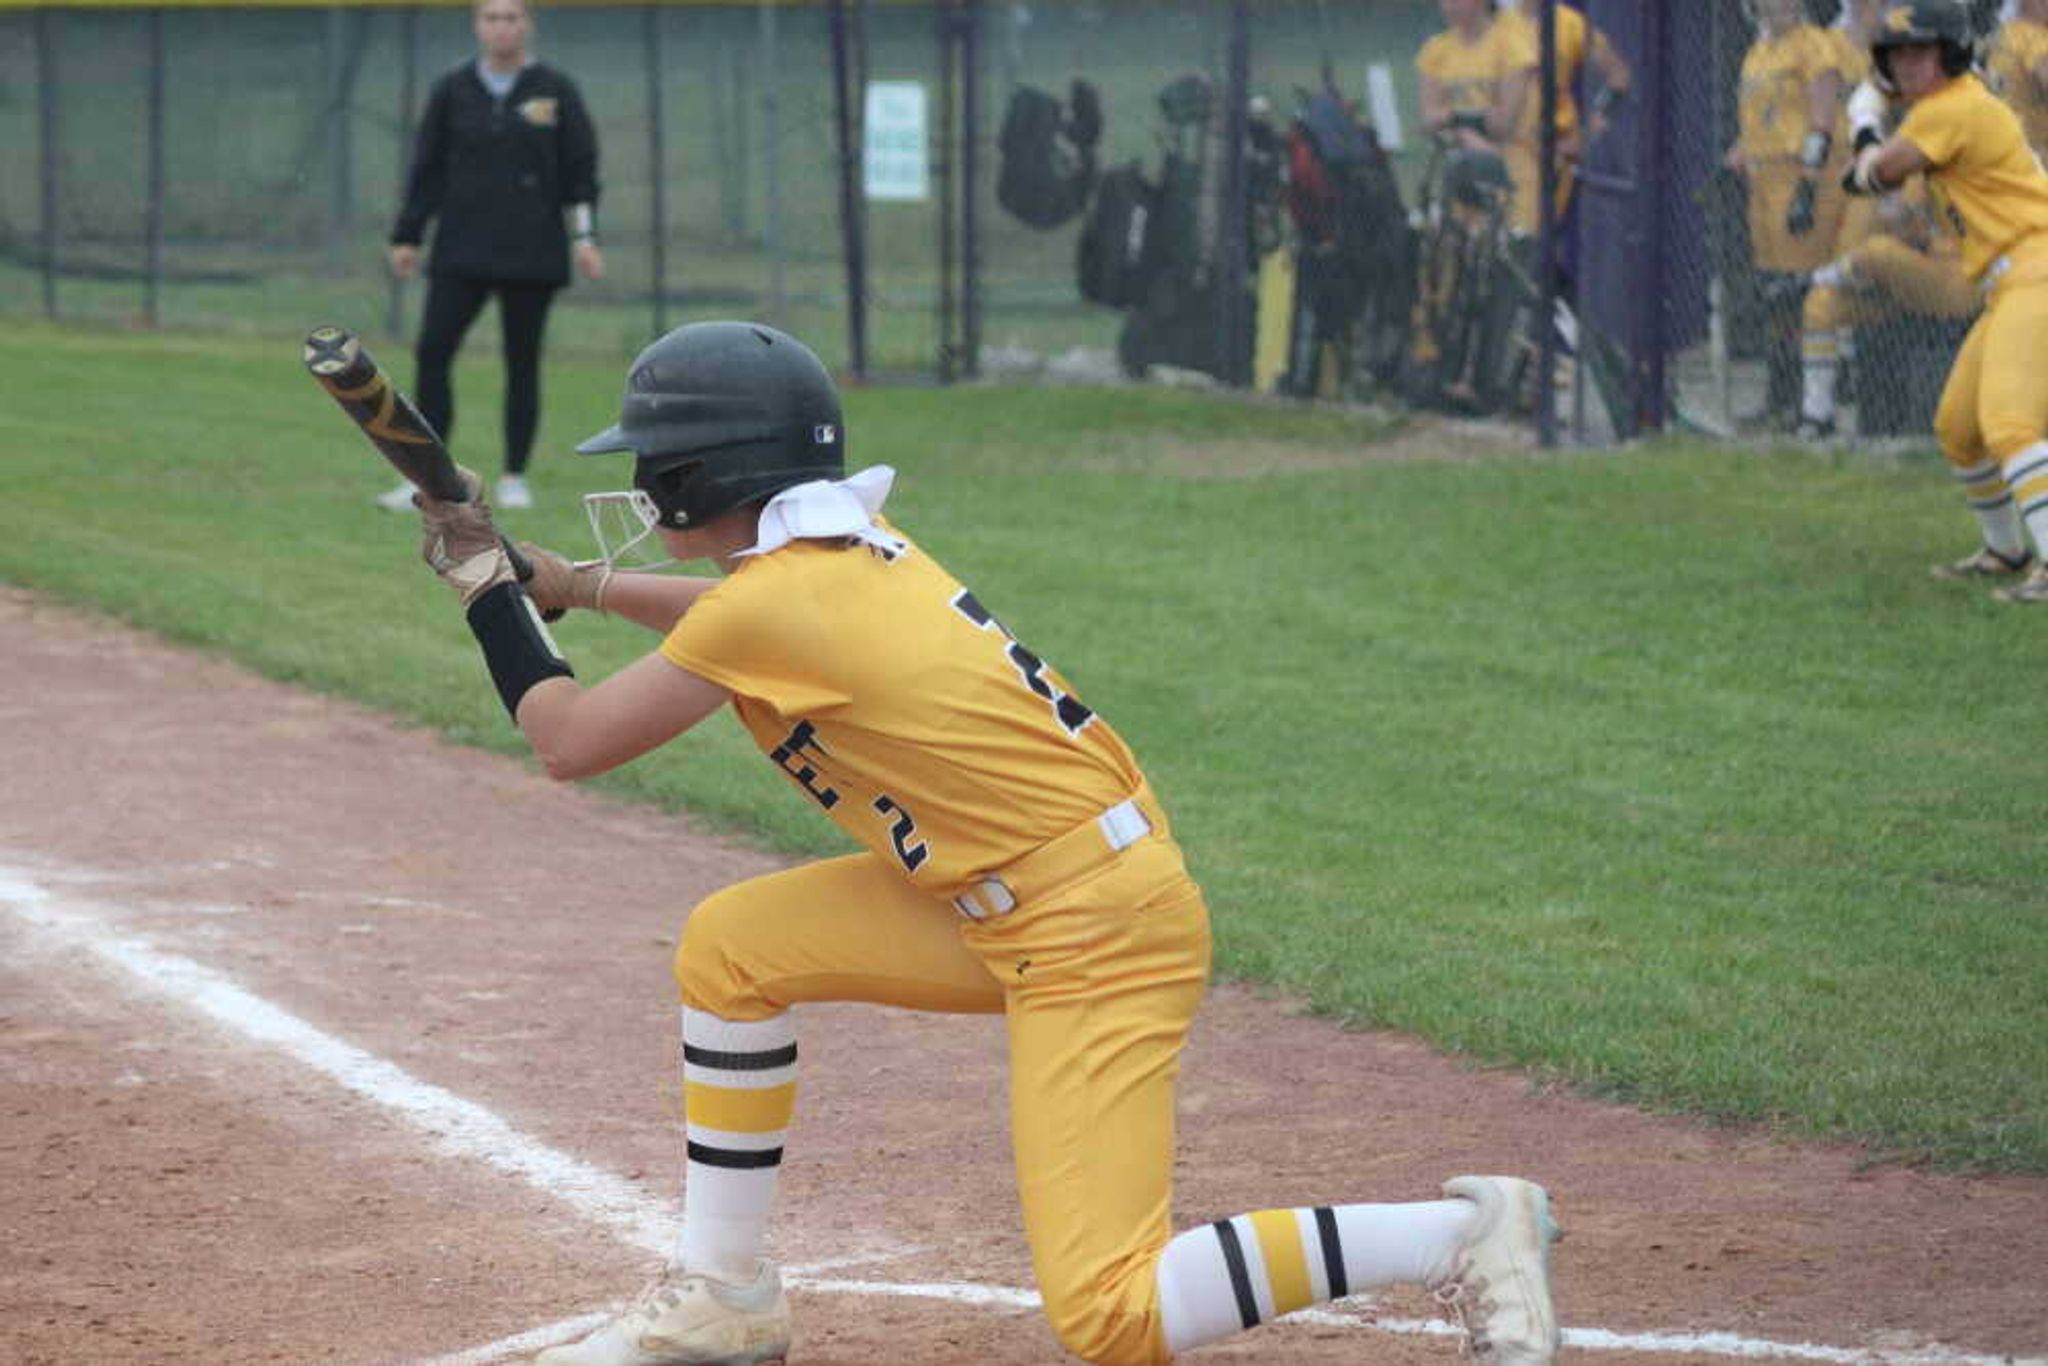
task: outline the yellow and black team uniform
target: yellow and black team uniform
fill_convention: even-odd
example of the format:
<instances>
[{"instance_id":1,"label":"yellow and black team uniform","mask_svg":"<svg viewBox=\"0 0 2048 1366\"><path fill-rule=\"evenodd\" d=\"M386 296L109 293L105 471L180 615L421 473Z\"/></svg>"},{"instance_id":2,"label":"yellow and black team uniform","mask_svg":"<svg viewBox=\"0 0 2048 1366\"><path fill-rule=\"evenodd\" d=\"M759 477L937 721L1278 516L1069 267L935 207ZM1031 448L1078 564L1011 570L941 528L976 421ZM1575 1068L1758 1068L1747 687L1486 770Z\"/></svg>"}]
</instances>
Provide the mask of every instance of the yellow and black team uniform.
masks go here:
<instances>
[{"instance_id":1,"label":"yellow and black team uniform","mask_svg":"<svg viewBox=\"0 0 2048 1366\"><path fill-rule=\"evenodd\" d=\"M1517 72L1534 70L1539 54L1531 39L1532 28L1517 15L1502 13L1489 22L1480 39L1470 42L1455 28L1438 33L1425 42L1416 57L1417 72L1439 85L1453 114L1487 116L1495 109L1504 83ZM1508 229L1521 235L1535 232L1537 221L1537 156L1532 144L1512 138L1499 149L1515 189L1507 214Z\"/></svg>"},{"instance_id":2,"label":"yellow and black team uniform","mask_svg":"<svg viewBox=\"0 0 2048 1366\"><path fill-rule=\"evenodd\" d=\"M1836 185L1844 158L1842 127L1829 128L1834 144L1828 164L1816 172L1801 165L1801 154L1809 129L1809 89L1815 81L1840 72L1843 55L1825 30L1802 23L1774 36L1760 35L1742 62L1738 100L1738 145L1744 161L1748 192L1748 220L1753 264L1761 271L1802 274L1816 269L1834 256L1848 197ZM1817 180L1813 228L1797 235L1788 229L1787 216L1802 178Z\"/></svg>"},{"instance_id":3,"label":"yellow and black team uniform","mask_svg":"<svg viewBox=\"0 0 2048 1366\"><path fill-rule=\"evenodd\" d=\"M1556 175L1555 213L1561 220L1571 199L1576 161L1567 151L1574 146L1582 124L1575 89L1588 52L1590 31L1584 14L1560 4L1555 11L1556 84L1557 98L1555 125L1559 153ZM1524 166L1528 177L1526 192L1517 194L1516 231L1535 233L1539 226L1537 193L1540 184L1542 91L1540 79L1530 81L1521 112L1505 148L1512 174ZM1530 53L1531 65L1540 65L1541 35L1535 22L1517 8L1500 12L1493 26L1507 30L1509 51ZM1517 179L1518 191L1525 183Z\"/></svg>"},{"instance_id":4,"label":"yellow and black team uniform","mask_svg":"<svg viewBox=\"0 0 2048 1366\"><path fill-rule=\"evenodd\" d=\"M1807 275L1835 257L1849 197L1836 184L1845 128L1828 128L1832 140L1829 161L1816 170L1801 161L1811 129L1809 96L1814 83L1839 74L1843 54L1826 29L1800 23L1775 34L1761 33L1743 58L1738 95L1738 142L1745 177L1750 255L1765 308L1762 341L1767 381L1764 412L1772 421L1789 425L1796 421L1801 402L1801 306ZM1811 222L1797 233L1787 221L1804 182L1812 181Z\"/></svg>"},{"instance_id":5,"label":"yellow and black team uniform","mask_svg":"<svg viewBox=\"0 0 2048 1366\"><path fill-rule=\"evenodd\" d=\"M690 914L676 968L685 1006L745 1027L804 1001L866 1001L927 1011L1006 1013L1012 1066L1014 1153L1022 1206L1047 1313L1068 1347L1093 1361L1138 1363L1164 1360L1155 1269L1169 1238L1177 1058L1207 982L1211 950L1206 908L1159 806L1124 741L950 575L906 539L895 552L808 539L750 559L696 602L661 646L669 660L732 691L739 719L771 763L866 851L758 878L715 894ZM758 1087L744 1068L727 1078L700 1072L691 1080L687 1113L692 1161L747 1162L749 1153L778 1151L794 1105L793 1090ZM1268 1261L1298 1263L1302 1254L1275 1231Z\"/></svg>"},{"instance_id":6,"label":"yellow and black team uniform","mask_svg":"<svg viewBox=\"0 0 2048 1366\"><path fill-rule=\"evenodd\" d=\"M1909 315L1957 322L1974 316L1981 299L1962 271L1960 240L1945 218L1934 213L1924 185L1913 183L1883 197L1850 197L1839 229L1835 258L1814 273L1801 305L1802 433L1832 435L1836 414L1836 384L1842 366L1856 353L1852 330ZM1874 74L1869 49L1838 27L1824 31L1835 48L1844 96ZM1827 187L1840 193L1838 178Z\"/></svg>"},{"instance_id":7,"label":"yellow and black team uniform","mask_svg":"<svg viewBox=\"0 0 2048 1366\"><path fill-rule=\"evenodd\" d=\"M2017 114L1974 75L1965 73L1912 105L1897 133L1929 160L1925 174L1934 208L1959 235L1962 269L1984 291L1984 310L1962 345L1942 394L1935 422L1937 440L1986 526L1988 543L1996 549L1995 521L2016 507L2037 548L2048 548L2048 174L2026 140Z\"/></svg>"},{"instance_id":8,"label":"yellow and black team uniform","mask_svg":"<svg viewBox=\"0 0 2048 1366\"><path fill-rule=\"evenodd\" d=\"M2048 73L2048 24L2021 17L2005 22L1989 49L1984 63L1991 88L2019 114L2028 143L2038 155L2048 160L2048 88L2044 88L2043 73Z\"/></svg>"}]
</instances>

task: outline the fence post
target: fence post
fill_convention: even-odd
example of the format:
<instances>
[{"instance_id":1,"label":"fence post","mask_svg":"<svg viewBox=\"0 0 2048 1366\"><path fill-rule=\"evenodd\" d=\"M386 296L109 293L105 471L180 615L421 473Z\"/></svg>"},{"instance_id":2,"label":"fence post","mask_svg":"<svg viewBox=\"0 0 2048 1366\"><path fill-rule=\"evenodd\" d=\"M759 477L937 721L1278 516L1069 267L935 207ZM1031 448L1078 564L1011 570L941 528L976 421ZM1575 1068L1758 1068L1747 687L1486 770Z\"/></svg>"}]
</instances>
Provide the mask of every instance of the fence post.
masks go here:
<instances>
[{"instance_id":1,"label":"fence post","mask_svg":"<svg viewBox=\"0 0 2048 1366\"><path fill-rule=\"evenodd\" d=\"M147 88L147 176L145 233L146 249L143 322L152 329L160 323L160 294L163 269L165 173L165 137L164 114L166 53L163 9L151 8L147 20L149 70Z\"/></svg>"},{"instance_id":2,"label":"fence post","mask_svg":"<svg viewBox=\"0 0 2048 1366\"><path fill-rule=\"evenodd\" d=\"M1653 175L1645 258L1644 311L1640 354L1643 370L1636 430L1663 431L1667 421L1666 359L1670 296L1666 274L1666 235L1670 228L1671 198L1662 176ZM1650 147L1654 153L1641 164L1652 167L1676 164L1674 160L1655 155L1672 147L1671 115L1674 102L1669 79L1668 15L1663 5L1651 5L1645 15L1645 48L1656 55L1660 85L1648 113Z\"/></svg>"},{"instance_id":3,"label":"fence post","mask_svg":"<svg viewBox=\"0 0 2048 1366\"><path fill-rule=\"evenodd\" d=\"M57 80L57 25L61 18L55 9L38 8L35 17L36 62L38 78L41 271L44 313L52 322L58 318L56 283L57 272L59 192L60 185Z\"/></svg>"},{"instance_id":4,"label":"fence post","mask_svg":"<svg viewBox=\"0 0 2048 1366\"><path fill-rule=\"evenodd\" d=\"M955 0L938 0L935 6L939 86L938 109L930 146L938 197L938 241L939 271L937 305L939 338L936 357L940 382L949 385L955 380L957 359L955 278L956 264L956 202L952 148L955 126L957 82Z\"/></svg>"},{"instance_id":5,"label":"fence post","mask_svg":"<svg viewBox=\"0 0 2048 1366\"><path fill-rule=\"evenodd\" d=\"M1539 141L1536 329L1538 333L1536 407L1539 446L1556 447L1558 438L1554 384L1555 375L1558 286L1556 263L1558 254L1556 201L1558 186L1556 115L1560 96L1557 67L1556 0L1542 0L1539 9Z\"/></svg>"},{"instance_id":6,"label":"fence post","mask_svg":"<svg viewBox=\"0 0 2048 1366\"><path fill-rule=\"evenodd\" d=\"M1246 286L1249 269L1247 168L1245 164L1250 57L1248 0L1230 0L1224 55L1224 116L1222 122L1224 183L1221 188L1222 220L1218 225L1216 303L1218 379L1232 387L1246 387L1250 383Z\"/></svg>"},{"instance_id":7,"label":"fence post","mask_svg":"<svg viewBox=\"0 0 2048 1366\"><path fill-rule=\"evenodd\" d=\"M846 0L829 0L836 138L838 146L842 254L847 295L847 315L850 375L857 381L866 378L865 266L859 158L854 129Z\"/></svg>"},{"instance_id":8,"label":"fence post","mask_svg":"<svg viewBox=\"0 0 2048 1366\"><path fill-rule=\"evenodd\" d=\"M962 259L962 369L969 378L978 377L982 335L981 244L979 213L979 146L981 121L981 0L964 0L961 60L963 75L963 105L961 143Z\"/></svg>"},{"instance_id":9,"label":"fence post","mask_svg":"<svg viewBox=\"0 0 2048 1366\"><path fill-rule=\"evenodd\" d=\"M760 0L759 13L762 83L763 142L765 146L763 235L770 265L770 279L768 321L779 327L784 326L787 303L786 274L781 227L782 205L779 169L780 139L778 86L780 71L776 18L777 0Z\"/></svg>"},{"instance_id":10,"label":"fence post","mask_svg":"<svg viewBox=\"0 0 2048 1366\"><path fill-rule=\"evenodd\" d=\"M415 132L414 111L416 96L418 7L409 5L399 13L400 72L397 129L398 202L403 205L409 181L410 163ZM394 338L402 338L405 282L395 274L387 271L388 281L386 330Z\"/></svg>"},{"instance_id":11,"label":"fence post","mask_svg":"<svg viewBox=\"0 0 2048 1366\"><path fill-rule=\"evenodd\" d=\"M668 231L665 189L665 149L663 89L663 59L661 41L661 6L650 3L642 7L648 110L648 149L650 172L650 217L653 336L666 335L666 246Z\"/></svg>"}]
</instances>

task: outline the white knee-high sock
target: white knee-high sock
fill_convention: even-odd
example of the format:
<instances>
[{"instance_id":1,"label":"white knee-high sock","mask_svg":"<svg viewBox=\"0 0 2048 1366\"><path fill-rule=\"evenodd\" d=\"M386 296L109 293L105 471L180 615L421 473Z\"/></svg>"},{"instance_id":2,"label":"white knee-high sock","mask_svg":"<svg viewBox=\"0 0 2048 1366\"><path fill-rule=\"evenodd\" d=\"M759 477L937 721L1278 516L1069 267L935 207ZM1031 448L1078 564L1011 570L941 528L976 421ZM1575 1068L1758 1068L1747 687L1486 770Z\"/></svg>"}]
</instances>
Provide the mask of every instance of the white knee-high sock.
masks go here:
<instances>
[{"instance_id":1,"label":"white knee-high sock","mask_svg":"<svg viewBox=\"0 0 2048 1366\"><path fill-rule=\"evenodd\" d=\"M1840 365L1840 349L1836 329L1806 331L1802 337L1802 417L1821 423L1833 423L1837 412L1837 383Z\"/></svg>"},{"instance_id":2,"label":"white knee-high sock","mask_svg":"<svg viewBox=\"0 0 2048 1366\"><path fill-rule=\"evenodd\" d=\"M2048 553L2048 441L2037 441L2003 462L2004 480L2018 506L2019 515L2039 552Z\"/></svg>"},{"instance_id":3,"label":"white knee-high sock","mask_svg":"<svg viewBox=\"0 0 2048 1366\"><path fill-rule=\"evenodd\" d=\"M682 1268L736 1281L750 1280L755 1274L776 1193L783 1147L794 1110L796 1047L793 1022L787 1012L764 1021L731 1021L685 1006L682 1015L686 1164L682 1225L674 1261Z\"/></svg>"},{"instance_id":4,"label":"white knee-high sock","mask_svg":"<svg viewBox=\"0 0 2048 1366\"><path fill-rule=\"evenodd\" d=\"M1983 542L1988 548L2012 561L2025 556L2027 546L2013 492L1997 460L1989 457L1967 467L1951 465L1951 474L1962 486L1967 503L1979 522Z\"/></svg>"},{"instance_id":5,"label":"white knee-high sock","mask_svg":"<svg viewBox=\"0 0 2048 1366\"><path fill-rule=\"evenodd\" d=\"M1390 1285L1422 1282L1450 1259L1478 1213L1470 1200L1453 1199L1403 1204L1363 1204L1259 1211L1183 1232L1167 1245L1156 1272L1164 1331L1169 1348L1177 1353L1225 1337L1308 1305Z\"/></svg>"}]
</instances>

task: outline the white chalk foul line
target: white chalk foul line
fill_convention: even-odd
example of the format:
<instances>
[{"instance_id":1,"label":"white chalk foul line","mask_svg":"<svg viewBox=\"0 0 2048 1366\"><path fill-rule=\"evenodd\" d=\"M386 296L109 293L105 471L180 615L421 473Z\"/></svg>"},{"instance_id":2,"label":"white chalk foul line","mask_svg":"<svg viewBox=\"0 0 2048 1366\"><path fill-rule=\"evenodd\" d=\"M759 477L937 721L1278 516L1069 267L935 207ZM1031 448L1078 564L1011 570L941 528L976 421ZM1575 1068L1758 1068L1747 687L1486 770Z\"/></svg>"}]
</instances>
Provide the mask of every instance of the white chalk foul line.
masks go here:
<instances>
[{"instance_id":1,"label":"white chalk foul line","mask_svg":"<svg viewBox=\"0 0 2048 1366\"><path fill-rule=\"evenodd\" d=\"M0 900L17 920L68 947L83 950L118 968L153 994L169 998L260 1044L273 1047L352 1092L409 1120L446 1156L479 1161L560 1200L635 1248L660 1254L670 1246L667 1208L628 1182L522 1134L487 1109L419 1079L363 1050L338 1040L242 988L215 970L115 932L108 919L75 902L65 902L24 874L0 864ZM1939 1347L1891 1351L1750 1339L1727 1333L1622 1333L1580 1328L1564 1330L1565 1344L1582 1349L1827 1362L1858 1366L2048 1366L2048 1359L1981 1356ZM1030 1290L959 1283L918 1283L838 1279L822 1274L832 1263L812 1269L790 1268L786 1278L791 1287L821 1294L934 1300L1011 1311L1035 1309L1041 1301ZM477 1366L578 1336L602 1320L601 1314L569 1319L439 1359L438 1366ZM1444 1321L1357 1317L1326 1308L1290 1314L1290 1319L1407 1335L1444 1336L1456 1331Z\"/></svg>"}]
</instances>

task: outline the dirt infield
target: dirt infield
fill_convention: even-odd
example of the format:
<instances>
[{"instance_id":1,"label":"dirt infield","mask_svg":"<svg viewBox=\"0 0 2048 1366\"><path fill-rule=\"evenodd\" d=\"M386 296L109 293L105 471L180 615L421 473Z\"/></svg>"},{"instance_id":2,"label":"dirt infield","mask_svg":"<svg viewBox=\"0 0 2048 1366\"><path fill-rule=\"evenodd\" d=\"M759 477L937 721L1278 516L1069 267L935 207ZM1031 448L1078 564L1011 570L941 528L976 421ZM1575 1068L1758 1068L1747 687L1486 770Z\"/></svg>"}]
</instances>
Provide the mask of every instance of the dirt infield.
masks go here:
<instances>
[{"instance_id":1,"label":"dirt infield","mask_svg":"<svg viewBox=\"0 0 2048 1366\"><path fill-rule=\"evenodd\" d=\"M0 1360L24 1363L507 1360L631 1290L658 1261L679 1181L669 951L679 920L703 892L774 864L670 818L550 783L530 770L0 588L0 1233ZM1944 1178L1533 1090L1516 1075L1465 1068L1403 1037L1348 1033L1231 987L1211 998L1186 1062L1178 1207L1183 1222L1314 1200L1423 1198L1460 1171L1516 1171L1548 1183L1569 1233L1558 1256L1561 1316L1581 1357L1619 1363L1798 1355L1825 1361L1999 1359L2048 1351L2048 1181ZM1034 1312L1008 1167L999 1023L846 1007L803 1011L801 1093L775 1249L794 1270L799 1366L1017 1366L1063 1359ZM1350 1306L1196 1354L1215 1363L1448 1362L1418 1293Z\"/></svg>"}]
</instances>

